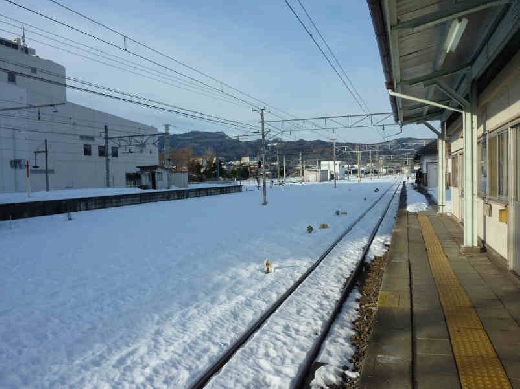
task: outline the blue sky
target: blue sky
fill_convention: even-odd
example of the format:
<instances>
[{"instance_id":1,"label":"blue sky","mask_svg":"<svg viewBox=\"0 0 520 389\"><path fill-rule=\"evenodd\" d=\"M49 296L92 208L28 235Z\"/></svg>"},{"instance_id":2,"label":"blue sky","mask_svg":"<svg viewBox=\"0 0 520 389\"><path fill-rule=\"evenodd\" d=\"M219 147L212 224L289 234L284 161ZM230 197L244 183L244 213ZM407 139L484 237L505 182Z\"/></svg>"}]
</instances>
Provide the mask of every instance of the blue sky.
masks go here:
<instances>
[{"instance_id":1,"label":"blue sky","mask_svg":"<svg viewBox=\"0 0 520 389\"><path fill-rule=\"evenodd\" d=\"M159 50L276 108L285 110L297 117L355 114L363 112L323 57L283 0L245 1L211 0L141 1L60 0L64 4ZM372 113L391 111L375 37L366 2L357 0L334 0L302 1ZM27 30L27 42L42 57L65 65L68 75L155 99L170 104L256 125L259 117L246 105L226 102L122 71L46 46L45 39ZM162 128L163 123L172 123L178 133L193 130L223 131L235 136L236 131L208 123L185 119L173 114L167 114L70 90L67 97L71 101ZM152 65L4 2L3 14L142 64ZM121 37L73 14L48 1L18 0L21 4L120 45L124 42ZM129 48L146 57L217 87L223 86L129 42ZM341 141L372 142L382 141L375 129L342 129L337 138ZM403 129L403 136L432 137L431 132L422 126L410 126ZM301 132L296 136L306 139L327 139L333 135L328 132ZM308 21L296 0L290 0L291 4L309 26ZM11 31L18 29L0 22L0 28ZM0 30L0 35L11 38L10 34ZM266 112L266 120L277 118ZM224 87L225 92L237 93ZM80 51L63 46L69 50Z\"/></svg>"}]
</instances>

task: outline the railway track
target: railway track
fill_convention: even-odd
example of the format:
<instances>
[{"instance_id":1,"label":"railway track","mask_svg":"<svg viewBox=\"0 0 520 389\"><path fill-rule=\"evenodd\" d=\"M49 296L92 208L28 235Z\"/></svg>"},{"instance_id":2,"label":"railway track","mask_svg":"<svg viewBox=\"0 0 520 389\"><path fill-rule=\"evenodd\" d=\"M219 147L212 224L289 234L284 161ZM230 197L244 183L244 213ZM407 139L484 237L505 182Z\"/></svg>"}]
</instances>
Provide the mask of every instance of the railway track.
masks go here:
<instances>
[{"instance_id":1,"label":"railway track","mask_svg":"<svg viewBox=\"0 0 520 389\"><path fill-rule=\"evenodd\" d=\"M286 305L299 294L304 298L308 293L305 289L307 284L312 284L311 278L321 270L330 255L347 236L357 229L357 235L368 236L362 243L358 242L358 249L361 253L350 269L350 275L345 283L343 278L340 296L335 302L332 311L325 320L320 319L326 323L318 331L314 332L312 345L304 351L297 352L303 359L290 384L290 388L302 388L309 374L310 370L331 327L340 311L343 304L352 290L362 272L367 254L381 224L398 190L402 186L400 182L396 182L385 191L344 231L287 291L267 310L261 316L255 323L236 340L218 360L214 363L191 385L189 389L198 389L210 386L213 382L212 378L230 369L231 361L236 358L236 354L241 350L246 356L251 354L244 351L256 337L255 335L275 314L280 315ZM370 224L370 231L361 230L360 222L372 216L376 225ZM256 383L254 387L272 387L268 382ZM216 384L215 387L227 387L220 385ZM235 374L248 374L243 372Z\"/></svg>"}]
</instances>

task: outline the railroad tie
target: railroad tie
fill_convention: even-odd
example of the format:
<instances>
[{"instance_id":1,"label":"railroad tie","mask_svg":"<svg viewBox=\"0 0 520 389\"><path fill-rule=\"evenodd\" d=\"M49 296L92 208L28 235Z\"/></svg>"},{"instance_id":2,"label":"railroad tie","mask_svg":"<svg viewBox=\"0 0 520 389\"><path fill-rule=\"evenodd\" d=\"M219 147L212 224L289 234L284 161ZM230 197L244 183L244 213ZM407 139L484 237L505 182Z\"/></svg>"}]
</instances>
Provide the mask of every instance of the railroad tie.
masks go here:
<instances>
[{"instance_id":1,"label":"railroad tie","mask_svg":"<svg viewBox=\"0 0 520 389\"><path fill-rule=\"evenodd\" d=\"M422 228L422 233L425 243L430 265L438 291L445 317L452 347L458 369L462 389L474 389L487 388L500 389L504 388L511 389L512 387L503 367L472 303L460 282L452 269L429 219L425 212L419 212L418 219Z\"/></svg>"}]
</instances>

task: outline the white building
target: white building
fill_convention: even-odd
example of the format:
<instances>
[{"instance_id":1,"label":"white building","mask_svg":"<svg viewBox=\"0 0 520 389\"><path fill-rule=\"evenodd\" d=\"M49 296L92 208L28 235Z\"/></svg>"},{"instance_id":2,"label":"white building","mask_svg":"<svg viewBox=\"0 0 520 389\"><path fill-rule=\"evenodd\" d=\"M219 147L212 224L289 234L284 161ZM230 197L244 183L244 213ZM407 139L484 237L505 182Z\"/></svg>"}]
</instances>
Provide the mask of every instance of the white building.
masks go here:
<instances>
[{"instance_id":1,"label":"white building","mask_svg":"<svg viewBox=\"0 0 520 389\"><path fill-rule=\"evenodd\" d=\"M30 181L32 191L46 190L45 160L47 155L47 174L50 189L106 187L105 134L105 125L108 130L108 138L129 135L157 135L157 130L153 127L68 102L66 98L65 68L57 63L37 57L34 51L18 40L14 42L0 38L0 193L26 191L26 163L29 162L31 174ZM122 187L127 184L126 175L137 173L137 165L152 165L158 163L158 151L152 142L144 142L145 136L130 138L110 139L108 143L109 171L109 186ZM45 139L49 151L45 154Z\"/></svg>"},{"instance_id":2,"label":"white building","mask_svg":"<svg viewBox=\"0 0 520 389\"><path fill-rule=\"evenodd\" d=\"M326 170L327 172L327 180L333 180L334 178L335 173L336 175L336 179L344 179L345 177L345 162L339 161L322 161L321 160L320 165L321 170Z\"/></svg>"}]
</instances>

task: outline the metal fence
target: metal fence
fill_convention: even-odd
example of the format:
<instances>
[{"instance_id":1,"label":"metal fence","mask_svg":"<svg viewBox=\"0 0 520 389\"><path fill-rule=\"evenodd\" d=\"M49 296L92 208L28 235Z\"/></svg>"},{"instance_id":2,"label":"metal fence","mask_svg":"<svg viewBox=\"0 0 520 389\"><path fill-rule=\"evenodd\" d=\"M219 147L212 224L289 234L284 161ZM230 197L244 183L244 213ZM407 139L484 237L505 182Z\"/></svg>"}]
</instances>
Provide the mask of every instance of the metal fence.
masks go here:
<instances>
[{"instance_id":1,"label":"metal fence","mask_svg":"<svg viewBox=\"0 0 520 389\"><path fill-rule=\"evenodd\" d=\"M242 191L242 185L230 185L224 186L201 188L169 190L153 192L92 197L28 202L20 203L12 203L0 204L0 220L12 220L32 217L83 211L141 204L152 202L178 200L192 198L235 193Z\"/></svg>"}]
</instances>

